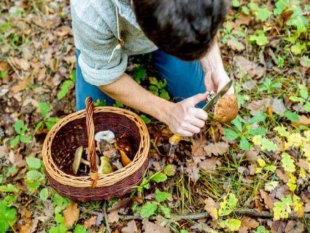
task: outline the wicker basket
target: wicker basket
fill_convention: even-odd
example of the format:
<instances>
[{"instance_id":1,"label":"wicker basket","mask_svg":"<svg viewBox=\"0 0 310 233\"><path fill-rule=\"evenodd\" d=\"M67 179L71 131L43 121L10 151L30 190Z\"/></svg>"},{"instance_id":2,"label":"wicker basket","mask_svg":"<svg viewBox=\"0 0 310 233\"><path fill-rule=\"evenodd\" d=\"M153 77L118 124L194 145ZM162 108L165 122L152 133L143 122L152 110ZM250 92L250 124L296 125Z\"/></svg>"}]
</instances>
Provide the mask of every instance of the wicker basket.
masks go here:
<instances>
[{"instance_id":1,"label":"wicker basket","mask_svg":"<svg viewBox=\"0 0 310 233\"><path fill-rule=\"evenodd\" d=\"M86 103L86 109L69 115L58 122L50 131L45 139L43 146L42 153L45 170L50 185L61 195L77 202L82 202L106 200L116 197L121 197L128 193L132 192L135 186L141 182L149 161L148 155L150 143L149 134L145 123L135 114L127 110L111 107L93 107L91 98L87 98ZM98 170L96 165L95 146L94 134L99 131L108 130L112 130L117 138L127 131L132 136L133 142L133 148L136 153L132 162L125 167L110 174L98 174ZM90 175L82 176L77 176L72 173L72 165L75 151L78 146L88 147L88 152L90 155L90 160L91 168Z\"/></svg>"}]
</instances>

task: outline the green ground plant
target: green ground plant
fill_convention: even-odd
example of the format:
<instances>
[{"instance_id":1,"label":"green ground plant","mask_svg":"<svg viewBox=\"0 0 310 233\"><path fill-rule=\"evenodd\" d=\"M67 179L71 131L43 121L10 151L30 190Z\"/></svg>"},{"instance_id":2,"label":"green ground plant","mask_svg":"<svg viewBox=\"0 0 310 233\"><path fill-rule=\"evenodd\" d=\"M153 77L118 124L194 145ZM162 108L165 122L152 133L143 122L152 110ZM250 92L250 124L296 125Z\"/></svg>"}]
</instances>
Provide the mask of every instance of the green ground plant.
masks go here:
<instances>
[{"instance_id":1,"label":"green ground plant","mask_svg":"<svg viewBox=\"0 0 310 233\"><path fill-rule=\"evenodd\" d=\"M13 126L15 131L17 135L12 139L10 143L11 147L15 147L20 143L30 143L32 141L32 137L27 135L29 130L27 126L24 122L23 120L17 120L14 124Z\"/></svg>"},{"instance_id":2,"label":"green ground plant","mask_svg":"<svg viewBox=\"0 0 310 233\"><path fill-rule=\"evenodd\" d=\"M45 128L49 131L59 120L59 118L57 117L49 117L50 110L50 106L48 103L44 102L39 102L39 106L40 112L43 118L43 119L39 121L36 125L35 130L35 132L38 132L40 130L44 130Z\"/></svg>"}]
</instances>

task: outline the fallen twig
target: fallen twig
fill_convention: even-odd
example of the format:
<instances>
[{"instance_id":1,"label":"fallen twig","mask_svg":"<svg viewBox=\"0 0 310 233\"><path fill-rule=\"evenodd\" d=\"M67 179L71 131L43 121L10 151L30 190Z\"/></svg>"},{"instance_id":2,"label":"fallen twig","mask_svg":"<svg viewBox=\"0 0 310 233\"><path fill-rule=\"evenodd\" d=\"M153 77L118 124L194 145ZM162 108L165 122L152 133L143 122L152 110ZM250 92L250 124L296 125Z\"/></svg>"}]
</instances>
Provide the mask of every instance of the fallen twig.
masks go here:
<instances>
[{"instance_id":1,"label":"fallen twig","mask_svg":"<svg viewBox=\"0 0 310 233\"><path fill-rule=\"evenodd\" d=\"M268 211L260 211L252 209L248 209L236 208L238 209L234 209L234 213L238 215L243 215L251 217L271 218L273 218L273 213ZM196 213L185 215L171 215L171 218L175 220L188 219L192 220L196 220L205 218L209 218L211 217L209 213L205 212L201 213ZM142 220L143 218L136 216L125 216L121 217L124 220ZM295 214L293 213L289 215L287 219L302 219ZM310 214L304 214L302 218L305 219L310 219Z\"/></svg>"}]
</instances>

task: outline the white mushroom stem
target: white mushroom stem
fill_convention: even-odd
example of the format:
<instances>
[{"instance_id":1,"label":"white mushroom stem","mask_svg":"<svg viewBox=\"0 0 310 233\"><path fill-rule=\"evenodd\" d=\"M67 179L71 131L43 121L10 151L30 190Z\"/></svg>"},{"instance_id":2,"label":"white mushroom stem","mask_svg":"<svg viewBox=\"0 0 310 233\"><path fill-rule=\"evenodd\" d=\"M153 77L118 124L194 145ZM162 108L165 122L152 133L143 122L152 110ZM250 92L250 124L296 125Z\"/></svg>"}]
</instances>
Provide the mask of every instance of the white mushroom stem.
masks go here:
<instances>
[{"instance_id":1,"label":"white mushroom stem","mask_svg":"<svg viewBox=\"0 0 310 233\"><path fill-rule=\"evenodd\" d=\"M100 131L95 134L95 139L97 142L101 142L99 141L102 140L102 139L108 141L106 142L112 143L115 138L115 134L111 131L110 130L106 130L104 131Z\"/></svg>"},{"instance_id":2,"label":"white mushroom stem","mask_svg":"<svg viewBox=\"0 0 310 233\"><path fill-rule=\"evenodd\" d=\"M81 161L81 163L86 164L84 165L90 166L90 162L82 158Z\"/></svg>"}]
</instances>

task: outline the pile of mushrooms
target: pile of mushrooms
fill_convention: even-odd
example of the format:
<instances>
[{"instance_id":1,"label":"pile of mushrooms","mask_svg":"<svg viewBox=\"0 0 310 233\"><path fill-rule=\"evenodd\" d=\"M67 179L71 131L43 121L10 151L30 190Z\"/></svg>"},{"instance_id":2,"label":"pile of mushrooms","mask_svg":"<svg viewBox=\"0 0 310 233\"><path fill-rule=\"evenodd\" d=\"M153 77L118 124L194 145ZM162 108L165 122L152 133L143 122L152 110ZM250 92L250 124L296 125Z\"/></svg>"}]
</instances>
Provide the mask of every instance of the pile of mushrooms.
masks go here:
<instances>
[{"instance_id":1,"label":"pile of mushrooms","mask_svg":"<svg viewBox=\"0 0 310 233\"><path fill-rule=\"evenodd\" d=\"M134 155L132 148L132 144L130 140L130 135L126 132L117 139L115 138L115 134L109 130L104 131L100 131L95 134L97 160L98 172L100 174L108 174L120 169L128 165L132 160ZM90 167L89 156L87 160L83 159L84 149L82 145L75 150L74 160L72 164L72 170L74 175L78 174L79 169L82 163L83 164ZM99 158L98 154L100 155L100 160ZM99 161L101 162L99 166Z\"/></svg>"}]
</instances>

